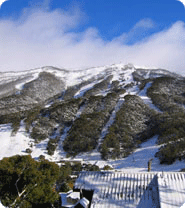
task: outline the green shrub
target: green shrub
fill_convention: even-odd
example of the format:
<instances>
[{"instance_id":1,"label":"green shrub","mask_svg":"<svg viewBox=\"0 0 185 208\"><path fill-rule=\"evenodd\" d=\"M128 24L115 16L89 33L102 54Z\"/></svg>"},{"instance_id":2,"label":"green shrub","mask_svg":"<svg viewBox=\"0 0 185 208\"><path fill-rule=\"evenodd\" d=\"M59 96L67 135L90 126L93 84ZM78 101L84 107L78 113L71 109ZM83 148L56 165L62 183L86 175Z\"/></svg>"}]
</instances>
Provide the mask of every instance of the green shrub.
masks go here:
<instances>
[{"instance_id":1,"label":"green shrub","mask_svg":"<svg viewBox=\"0 0 185 208\"><path fill-rule=\"evenodd\" d=\"M31 124L32 124L35 119L36 121L36 119L38 116L41 110L41 106L38 106L26 112L26 117L24 121L25 124L25 128L28 133L29 131L29 130L31 126Z\"/></svg>"},{"instance_id":2,"label":"green shrub","mask_svg":"<svg viewBox=\"0 0 185 208\"><path fill-rule=\"evenodd\" d=\"M183 138L173 142L170 142L161 147L157 153L156 152L156 157L158 157L160 161L161 164L171 164L177 160L180 160L185 159L185 154L184 150L185 144L185 139Z\"/></svg>"},{"instance_id":3,"label":"green shrub","mask_svg":"<svg viewBox=\"0 0 185 208\"><path fill-rule=\"evenodd\" d=\"M153 125L154 116L156 113L147 106L143 102L138 96L132 95L125 95L125 101L119 111L117 112L115 120L113 124L109 129L108 133L105 137L100 148L101 155L103 159L107 159L111 158L114 159L128 156L132 152L134 148L136 148L140 142L144 141L152 136L153 136L156 126L156 121Z\"/></svg>"},{"instance_id":4,"label":"green shrub","mask_svg":"<svg viewBox=\"0 0 185 208\"><path fill-rule=\"evenodd\" d=\"M75 155L81 152L85 152L90 151L96 147L99 136L101 132L101 128L102 128L104 124L105 116L103 113L93 113L91 114L85 115L81 115L81 117L76 120L73 125L69 132L67 137L63 143L63 147L65 151L66 151L71 155Z\"/></svg>"},{"instance_id":5,"label":"green shrub","mask_svg":"<svg viewBox=\"0 0 185 208\"><path fill-rule=\"evenodd\" d=\"M26 153L31 154L32 152L32 150L28 148L26 149Z\"/></svg>"},{"instance_id":6,"label":"green shrub","mask_svg":"<svg viewBox=\"0 0 185 208\"><path fill-rule=\"evenodd\" d=\"M47 148L48 152L49 155L53 155L55 150L56 150L57 144L58 146L59 138L57 137L54 139L50 139L48 142Z\"/></svg>"},{"instance_id":7,"label":"green shrub","mask_svg":"<svg viewBox=\"0 0 185 208\"><path fill-rule=\"evenodd\" d=\"M103 170L107 171L105 170L112 170L113 168L108 165L105 165L103 169Z\"/></svg>"}]
</instances>

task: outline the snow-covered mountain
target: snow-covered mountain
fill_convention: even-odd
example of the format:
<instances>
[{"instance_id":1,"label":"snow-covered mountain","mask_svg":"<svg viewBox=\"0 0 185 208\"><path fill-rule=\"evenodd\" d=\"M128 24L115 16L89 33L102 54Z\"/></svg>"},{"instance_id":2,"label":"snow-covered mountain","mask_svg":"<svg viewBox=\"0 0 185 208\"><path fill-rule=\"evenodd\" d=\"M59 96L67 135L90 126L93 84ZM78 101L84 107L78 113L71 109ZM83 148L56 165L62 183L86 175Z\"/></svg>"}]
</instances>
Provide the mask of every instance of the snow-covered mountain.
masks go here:
<instances>
[{"instance_id":1,"label":"snow-covered mountain","mask_svg":"<svg viewBox=\"0 0 185 208\"><path fill-rule=\"evenodd\" d=\"M1 148L0 158L11 156L17 154L30 154L37 160L41 154L51 161L60 161L65 159L72 160L82 160L86 162L94 163L102 167L107 164L118 170L146 171L148 160L153 159L152 169L155 171L178 171L184 168L185 149L184 146L185 140L184 136L185 130L183 125L185 124L185 78L181 76L162 69L145 69L128 64L128 65L117 64L117 65L98 67L80 70L72 70L60 69L52 67L45 67L22 72L12 72L0 73L0 144Z\"/></svg>"}]
</instances>

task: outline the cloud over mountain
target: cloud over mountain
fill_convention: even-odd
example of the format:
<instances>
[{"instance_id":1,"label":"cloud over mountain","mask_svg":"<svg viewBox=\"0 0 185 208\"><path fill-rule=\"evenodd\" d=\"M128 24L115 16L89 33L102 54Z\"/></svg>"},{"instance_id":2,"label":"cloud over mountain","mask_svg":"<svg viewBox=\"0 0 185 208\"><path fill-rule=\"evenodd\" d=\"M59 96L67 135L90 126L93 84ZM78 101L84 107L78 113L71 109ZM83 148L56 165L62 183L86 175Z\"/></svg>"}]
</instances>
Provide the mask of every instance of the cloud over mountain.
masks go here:
<instances>
[{"instance_id":1,"label":"cloud over mountain","mask_svg":"<svg viewBox=\"0 0 185 208\"><path fill-rule=\"evenodd\" d=\"M69 11L58 9L52 11L44 9L25 9L20 18L16 20L8 19L4 19L0 20L0 67L0 71L11 71L26 70L42 66L49 65L68 68L76 68L95 66L122 62L151 67L153 66L168 69L185 75L185 61L184 57L185 51L185 26L184 22L176 22L171 27L159 32L146 37L143 34L155 26L155 23L149 19L143 19L136 23L131 30L111 40L104 40L97 28L91 27L79 30L77 29L85 22L86 16L76 7Z\"/></svg>"}]
</instances>

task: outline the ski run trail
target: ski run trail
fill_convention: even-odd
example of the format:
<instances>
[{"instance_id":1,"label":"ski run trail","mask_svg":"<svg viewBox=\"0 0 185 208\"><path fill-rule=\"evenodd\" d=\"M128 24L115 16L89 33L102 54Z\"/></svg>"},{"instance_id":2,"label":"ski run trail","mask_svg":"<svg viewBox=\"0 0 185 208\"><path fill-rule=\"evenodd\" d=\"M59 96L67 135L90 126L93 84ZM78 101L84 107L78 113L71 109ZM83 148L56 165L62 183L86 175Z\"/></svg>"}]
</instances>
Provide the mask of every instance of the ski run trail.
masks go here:
<instances>
[{"instance_id":1,"label":"ski run trail","mask_svg":"<svg viewBox=\"0 0 185 208\"><path fill-rule=\"evenodd\" d=\"M160 165L158 159L154 157L160 146L156 144L157 139L157 135L145 142L130 155L128 157L116 160L110 160L106 161L102 160L98 149L107 133L109 128L113 123L117 113L122 105L124 101L124 96L128 94L135 95L139 96L149 107L159 112L161 112L152 102L150 98L147 95L147 89L151 86L151 82L146 84L144 89L140 91L138 85L135 84L132 88L127 89L126 93L121 95L117 104L115 108L110 116L109 120L105 126L102 131L99 139L99 143L97 147L94 151L77 155L75 158L66 158L66 154L62 147L62 143L65 139L71 127L65 127L64 132L60 139L59 144L53 156L47 155L47 145L49 138L35 145L34 141L28 133L26 133L25 128L23 121L22 120L21 125L16 135L12 136L11 133L11 124L0 125L0 144L1 148L0 155L0 159L18 154L22 155L26 155L26 149L29 148L32 150L31 156L37 160L40 155L44 155L46 159L57 162L61 160L70 160L83 161L87 163L95 164L102 168L106 165L110 166L116 170L132 172L138 172L147 171L147 164L150 159L153 158L152 165L152 171L179 171L184 166L184 162L177 161L171 165ZM93 77L100 77L104 75L106 67L100 67L98 68L90 69L85 71L81 71L75 72L67 80L68 75L67 72L60 72L61 74L57 71L54 73L62 78L66 78L67 85L71 86L79 83L83 80L87 80ZM112 81L117 80L124 86L132 82L134 82L132 74L135 70L132 68L122 71L122 65L115 65L115 69L111 72L113 76ZM76 98L83 96L85 92L101 81L101 78L97 81L93 81L92 83L82 87L74 96ZM83 105L77 113L77 117L79 117L83 111ZM19 90L23 88L23 83L16 86ZM37 77L40 71L34 71L34 77ZM6 77L4 77L4 82L11 76L7 73ZM100 93L104 96L107 94L107 90ZM145 76L149 76L149 72L148 74Z\"/></svg>"}]
</instances>

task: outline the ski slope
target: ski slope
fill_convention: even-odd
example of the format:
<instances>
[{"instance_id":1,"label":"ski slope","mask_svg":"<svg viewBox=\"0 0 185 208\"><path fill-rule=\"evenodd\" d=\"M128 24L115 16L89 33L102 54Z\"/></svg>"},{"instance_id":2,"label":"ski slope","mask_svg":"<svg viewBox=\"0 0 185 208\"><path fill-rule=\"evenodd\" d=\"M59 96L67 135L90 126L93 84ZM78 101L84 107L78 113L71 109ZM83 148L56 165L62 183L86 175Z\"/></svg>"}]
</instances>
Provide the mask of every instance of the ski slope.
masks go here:
<instances>
[{"instance_id":1,"label":"ski slope","mask_svg":"<svg viewBox=\"0 0 185 208\"><path fill-rule=\"evenodd\" d=\"M110 165L117 170L138 172L147 171L147 163L149 159L153 158L152 169L154 171L164 170L165 171L178 171L184 167L184 162L177 162L172 165L160 165L158 159L154 157L160 146L156 145L157 135L144 143L128 157L118 160L103 161L99 152L98 153L98 148L103 140L114 120L117 112L124 101L124 96L128 94L139 96L149 107L161 113L161 111L155 106L147 95L147 89L151 86L151 82L147 83L144 89L140 91L138 85L134 80L132 74L137 69L130 65L126 67L121 64L115 64L115 65L91 68L83 70L76 69L76 70L62 70L51 67L45 67L24 72L17 72L19 73L12 72L2 73L0 80L0 84L7 83L12 80L16 81L18 79L23 80L15 84L15 87L19 90L24 89L24 84L37 78L40 72L45 71L54 74L59 78L65 81L66 88L90 79L95 80L82 87L74 96L76 98L82 97L86 91L93 88L94 85L100 82L107 76L112 75L112 81L119 81L120 85L123 87L132 82L135 86L128 88L125 94L120 95L120 100L111 115L107 123L103 129L99 141L99 145L94 151L77 155L74 159L82 160L87 163L95 164L102 168L106 165ZM18 154L23 155L28 154L24 151L29 147L32 151L31 156L36 159L38 159L40 155L44 155L47 160L54 161L59 161L66 158L66 154L62 147L62 143L66 137L70 128L66 127L62 136L61 136L59 144L53 156L49 156L47 153L47 145L49 138L37 144L35 144L33 139L31 139L29 134L25 130L24 124L22 121L20 128L15 136L11 136L11 124L0 125L0 145L2 148L0 152L0 159ZM79 117L83 111L83 107L77 112L77 117ZM99 93L104 96L105 96L108 92L106 90ZM150 72L145 75L145 78L149 78ZM164 72L159 70L160 74ZM74 158L67 158L70 160ZM51 102L47 107L51 105Z\"/></svg>"}]
</instances>

